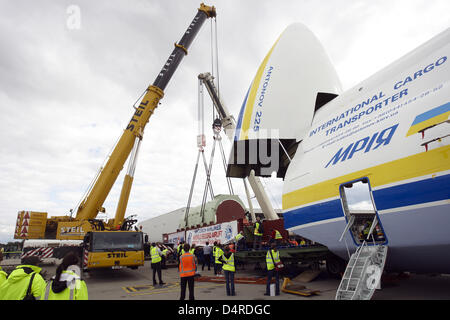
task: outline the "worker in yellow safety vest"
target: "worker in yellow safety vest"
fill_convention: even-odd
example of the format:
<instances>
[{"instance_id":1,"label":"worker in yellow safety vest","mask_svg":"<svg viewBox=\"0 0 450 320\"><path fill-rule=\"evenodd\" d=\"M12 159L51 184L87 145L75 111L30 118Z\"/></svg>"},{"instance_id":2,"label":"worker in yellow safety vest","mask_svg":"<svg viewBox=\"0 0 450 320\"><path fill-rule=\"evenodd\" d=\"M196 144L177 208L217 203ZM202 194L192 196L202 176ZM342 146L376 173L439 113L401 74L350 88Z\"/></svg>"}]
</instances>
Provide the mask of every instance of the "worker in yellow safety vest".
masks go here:
<instances>
[{"instance_id":1,"label":"worker in yellow safety vest","mask_svg":"<svg viewBox=\"0 0 450 320\"><path fill-rule=\"evenodd\" d=\"M161 259L162 257L161 265L161 269L167 269L166 263L168 252L169 254L169 250L166 247L163 251L162 249L162 254Z\"/></svg>"},{"instance_id":2,"label":"worker in yellow safety vest","mask_svg":"<svg viewBox=\"0 0 450 320\"><path fill-rule=\"evenodd\" d=\"M0 266L0 287L4 281L5 282L7 277L7 273L5 271L4 272ZM0 264L3 259L3 248L1 248L0 253Z\"/></svg>"},{"instance_id":3,"label":"worker in yellow safety vest","mask_svg":"<svg viewBox=\"0 0 450 320\"><path fill-rule=\"evenodd\" d=\"M155 243L152 243L150 251L151 259L151 267L153 271L153 285L157 285L156 278L156 273L158 273L159 283L161 285L166 284L162 281L161 268L161 260L162 260L161 256L162 254L160 250L156 245Z\"/></svg>"},{"instance_id":4,"label":"worker in yellow safety vest","mask_svg":"<svg viewBox=\"0 0 450 320\"><path fill-rule=\"evenodd\" d=\"M275 276L275 295L279 295L280 293L279 277L279 273L277 269L275 268L275 264L281 262L279 254L279 252L276 247L275 243L271 243L271 249L269 249L266 255L267 275L266 293L264 295L270 296L270 286L272 278L273 277Z\"/></svg>"},{"instance_id":5,"label":"worker in yellow safety vest","mask_svg":"<svg viewBox=\"0 0 450 320\"><path fill-rule=\"evenodd\" d=\"M364 226L364 228L362 232L363 240L368 240L369 236L369 232L371 228L372 224L372 221L368 220L367 220Z\"/></svg>"},{"instance_id":6,"label":"worker in yellow safety vest","mask_svg":"<svg viewBox=\"0 0 450 320\"><path fill-rule=\"evenodd\" d=\"M278 248L280 246L283 239L283 238L280 232L276 229L272 229L271 235L272 239L271 242L274 240Z\"/></svg>"},{"instance_id":7,"label":"worker in yellow safety vest","mask_svg":"<svg viewBox=\"0 0 450 320\"><path fill-rule=\"evenodd\" d=\"M216 269L216 275L219 276L221 275L222 263L220 260L220 258L223 254L224 253L221 247L221 245L219 242L216 247L215 256L215 264L216 266L215 271Z\"/></svg>"},{"instance_id":8,"label":"worker in yellow safety vest","mask_svg":"<svg viewBox=\"0 0 450 320\"><path fill-rule=\"evenodd\" d=\"M235 240L234 240L236 248L235 247L236 251L244 250L247 249L246 244L245 238L243 234L243 231L241 231L235 236Z\"/></svg>"},{"instance_id":9,"label":"worker in yellow safety vest","mask_svg":"<svg viewBox=\"0 0 450 320\"><path fill-rule=\"evenodd\" d=\"M215 261L217 246L217 241L215 241L213 245L212 252L212 257L214 260L214 273L216 276L217 272L217 264L216 266Z\"/></svg>"},{"instance_id":10,"label":"worker in yellow safety vest","mask_svg":"<svg viewBox=\"0 0 450 320\"><path fill-rule=\"evenodd\" d=\"M56 275L48 282L44 292L41 294L41 300L88 300L88 290L85 281L80 279L79 258L73 252L69 252L63 259L63 260L56 270Z\"/></svg>"},{"instance_id":11,"label":"worker in yellow safety vest","mask_svg":"<svg viewBox=\"0 0 450 320\"><path fill-rule=\"evenodd\" d=\"M180 241L180 242L177 248L177 260L178 262L180 257L183 253L182 252L184 244L184 241Z\"/></svg>"},{"instance_id":12,"label":"worker in yellow safety vest","mask_svg":"<svg viewBox=\"0 0 450 320\"><path fill-rule=\"evenodd\" d=\"M39 299L46 286L44 278L40 275L41 269L38 265L40 262L40 258L36 256L30 256L32 257L27 257L22 260L22 264L16 267L10 274L0 287L0 300L35 300Z\"/></svg>"},{"instance_id":13,"label":"worker in yellow safety vest","mask_svg":"<svg viewBox=\"0 0 450 320\"><path fill-rule=\"evenodd\" d=\"M257 220L254 225L254 237L253 248L254 250L261 249L261 243L263 234L262 229L262 224L260 220L260 217L257 217Z\"/></svg>"},{"instance_id":14,"label":"worker in yellow safety vest","mask_svg":"<svg viewBox=\"0 0 450 320\"><path fill-rule=\"evenodd\" d=\"M225 247L225 250L223 254L219 259L223 264L222 268L224 272L226 281L226 290L227 296L236 296L235 292L234 279L235 271L234 255L228 247Z\"/></svg>"}]
</instances>

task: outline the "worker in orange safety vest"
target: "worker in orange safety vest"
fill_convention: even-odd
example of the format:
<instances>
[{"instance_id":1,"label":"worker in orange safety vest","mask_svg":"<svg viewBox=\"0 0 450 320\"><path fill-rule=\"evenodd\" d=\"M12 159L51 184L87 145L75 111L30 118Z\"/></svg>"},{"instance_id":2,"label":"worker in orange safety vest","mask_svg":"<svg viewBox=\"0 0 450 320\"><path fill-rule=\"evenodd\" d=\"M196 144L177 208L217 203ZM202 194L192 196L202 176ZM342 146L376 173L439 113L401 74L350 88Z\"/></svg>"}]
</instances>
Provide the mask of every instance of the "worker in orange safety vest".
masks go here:
<instances>
[{"instance_id":1,"label":"worker in orange safety vest","mask_svg":"<svg viewBox=\"0 0 450 320\"><path fill-rule=\"evenodd\" d=\"M180 276L180 286L181 290L180 295L180 300L184 300L186 291L186 284L189 288L189 300L194 300L194 279L197 268L196 260L194 255L189 252L190 246L186 243L183 248L185 253L180 256L179 270Z\"/></svg>"}]
</instances>

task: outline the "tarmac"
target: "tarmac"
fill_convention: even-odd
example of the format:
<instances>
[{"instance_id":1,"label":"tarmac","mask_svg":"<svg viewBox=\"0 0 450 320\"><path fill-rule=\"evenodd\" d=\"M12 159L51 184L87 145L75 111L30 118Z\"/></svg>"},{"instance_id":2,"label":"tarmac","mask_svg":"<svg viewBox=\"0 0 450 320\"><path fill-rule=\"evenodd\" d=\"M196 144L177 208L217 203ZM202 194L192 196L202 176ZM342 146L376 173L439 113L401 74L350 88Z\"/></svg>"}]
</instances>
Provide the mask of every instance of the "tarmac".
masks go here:
<instances>
[{"instance_id":1,"label":"tarmac","mask_svg":"<svg viewBox=\"0 0 450 320\"><path fill-rule=\"evenodd\" d=\"M162 269L162 278L165 284L153 286L153 276L149 261L145 261L145 265L136 270L126 268L114 270L110 269L101 269L83 273L82 277L86 282L88 288L89 300L123 300L127 301L140 300L179 300L180 295L179 276L177 268ZM297 276L292 279L292 284L302 285L311 290L319 291L319 294L307 297L281 292L279 296L264 296L266 284L247 284L235 283L236 296L226 296L225 283L203 282L195 281L195 300L233 301L237 300L256 301L274 301L278 300L293 301L307 300L311 301L320 300L334 300L340 280L330 277L322 265L318 276L310 282L299 281L305 277ZM450 275L444 274L414 274L390 274L382 277L381 288L374 293L372 300L450 300ZM240 269L236 271L235 277L264 278L265 274L264 270L255 270L254 265L247 265L244 270ZM56 264L42 265L47 280L55 274ZM199 271L202 276L214 276L213 268L202 271L200 266ZM2 265L12 264L10 260L3 260Z\"/></svg>"}]
</instances>

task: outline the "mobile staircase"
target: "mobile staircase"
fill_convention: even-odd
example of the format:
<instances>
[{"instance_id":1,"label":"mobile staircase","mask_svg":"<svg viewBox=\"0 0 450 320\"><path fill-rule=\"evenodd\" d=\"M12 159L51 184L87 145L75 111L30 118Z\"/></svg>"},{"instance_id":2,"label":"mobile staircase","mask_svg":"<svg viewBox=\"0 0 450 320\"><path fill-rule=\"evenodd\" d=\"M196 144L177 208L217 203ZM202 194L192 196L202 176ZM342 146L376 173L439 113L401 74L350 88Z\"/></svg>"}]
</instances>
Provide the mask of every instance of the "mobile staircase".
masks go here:
<instances>
[{"instance_id":1,"label":"mobile staircase","mask_svg":"<svg viewBox=\"0 0 450 320\"><path fill-rule=\"evenodd\" d=\"M367 236L360 240L357 250L351 256L348 263L340 284L336 293L335 300L370 300L376 289L380 289L380 282L386 259L388 246L387 247L384 235L381 240L374 237L374 230L379 222L377 217L374 213L368 216L356 211L351 213L346 227L339 240L342 241L345 235L349 230L353 234L353 238L357 240L357 234L358 226L362 225L362 221L367 221L367 219L373 219Z\"/></svg>"},{"instance_id":2,"label":"mobile staircase","mask_svg":"<svg viewBox=\"0 0 450 320\"><path fill-rule=\"evenodd\" d=\"M387 246L383 245L369 245L365 240L362 245L358 247L355 253L351 256L336 294L336 300L370 300L374 293L375 289L380 289L380 281L386 258L387 252Z\"/></svg>"}]
</instances>

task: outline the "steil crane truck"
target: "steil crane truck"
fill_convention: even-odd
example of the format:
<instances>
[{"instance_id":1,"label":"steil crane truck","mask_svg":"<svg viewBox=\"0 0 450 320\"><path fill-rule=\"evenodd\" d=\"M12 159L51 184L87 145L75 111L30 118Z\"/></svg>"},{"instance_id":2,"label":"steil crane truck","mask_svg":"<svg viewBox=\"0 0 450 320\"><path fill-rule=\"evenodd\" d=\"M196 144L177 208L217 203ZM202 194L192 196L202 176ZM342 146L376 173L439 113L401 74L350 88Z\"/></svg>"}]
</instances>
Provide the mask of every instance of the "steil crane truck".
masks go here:
<instances>
[{"instance_id":1,"label":"steil crane truck","mask_svg":"<svg viewBox=\"0 0 450 320\"><path fill-rule=\"evenodd\" d=\"M80 246L77 250L84 270L109 267L118 268L125 266L133 268L144 265L143 232L132 231L132 227L137 221L129 217L124 219L129 196L133 180L139 146L143 136L145 126L164 95L164 90L184 56L188 53L188 49L204 22L209 18L217 16L214 7L207 6L202 3L196 15L169 57L153 83L148 88L106 163L100 170L77 209L76 216L54 216L47 218L47 212L19 211L16 224L15 239L47 239L51 242L56 243L70 242L69 240L80 240ZM106 222L96 218L99 212L105 212L103 205L121 170L130 154L128 170L125 176L115 216ZM67 252L67 248L57 247L54 251L54 258L62 258L63 253ZM58 246L49 244L48 246Z\"/></svg>"}]
</instances>

